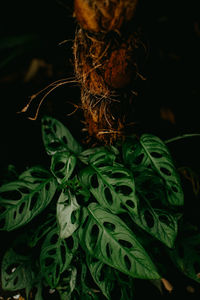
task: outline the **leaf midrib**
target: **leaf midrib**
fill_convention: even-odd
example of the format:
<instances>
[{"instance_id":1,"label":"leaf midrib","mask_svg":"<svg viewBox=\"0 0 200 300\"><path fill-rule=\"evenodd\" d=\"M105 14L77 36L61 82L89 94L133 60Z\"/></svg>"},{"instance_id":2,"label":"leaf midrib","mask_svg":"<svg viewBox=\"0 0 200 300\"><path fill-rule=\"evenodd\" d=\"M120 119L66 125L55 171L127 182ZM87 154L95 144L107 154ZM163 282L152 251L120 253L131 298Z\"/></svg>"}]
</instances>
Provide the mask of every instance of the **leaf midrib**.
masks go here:
<instances>
[{"instance_id":1,"label":"leaf midrib","mask_svg":"<svg viewBox=\"0 0 200 300\"><path fill-rule=\"evenodd\" d=\"M115 243L116 244L119 246L119 244L117 240L111 235L110 235L108 230L105 228L104 227L98 220L95 216L93 212L92 212L89 207L88 210L89 212L95 220L97 224L99 224L102 229L102 226L107 235L108 236L110 237L111 236ZM147 265L142 264L140 260L138 262L138 259L131 254L131 258L132 257L136 260L138 264L143 266L145 268L149 270L147 271L151 271L155 273L155 271L153 271L146 266ZM130 255L130 254L129 250L125 248L120 245L120 249L121 247L125 252L126 254ZM128 231L128 232L132 237L132 235L128 227L127 228L125 224L122 224L124 228ZM142 248L145 253L145 249L142 247L143 246L139 244L139 243L136 239L133 241L140 245L141 249ZM151 261L151 260L147 253L146 254L150 261ZM152 264L153 266L153 261Z\"/></svg>"},{"instance_id":2,"label":"leaf midrib","mask_svg":"<svg viewBox=\"0 0 200 300\"><path fill-rule=\"evenodd\" d=\"M12 210L16 209L16 206L19 207L23 202L27 201L27 199L34 194L39 191L49 182L54 181L54 178L53 177L45 179L42 183L38 184L35 190L30 192L30 193L26 195L17 201L16 205L12 205L13 206L8 207L1 215L1 217L4 217L4 215L10 215L10 211L12 214ZM25 223L28 223L32 218L34 214L31 214L29 218L27 219ZM14 225L9 227L9 231L12 230L14 229L12 228L16 228L15 225L14 221L13 223ZM19 226L17 226L17 228L20 227L21 225L21 220L19 223ZM22 180L24 181L20 181L18 182L22 182L26 183L26 181ZM40 207L39 205L40 210L42 205L42 201ZM25 218L21 218L22 221ZM31 185L33 184L35 183L31 183ZM13 201L15 200L11 200L9 201Z\"/></svg>"}]
</instances>

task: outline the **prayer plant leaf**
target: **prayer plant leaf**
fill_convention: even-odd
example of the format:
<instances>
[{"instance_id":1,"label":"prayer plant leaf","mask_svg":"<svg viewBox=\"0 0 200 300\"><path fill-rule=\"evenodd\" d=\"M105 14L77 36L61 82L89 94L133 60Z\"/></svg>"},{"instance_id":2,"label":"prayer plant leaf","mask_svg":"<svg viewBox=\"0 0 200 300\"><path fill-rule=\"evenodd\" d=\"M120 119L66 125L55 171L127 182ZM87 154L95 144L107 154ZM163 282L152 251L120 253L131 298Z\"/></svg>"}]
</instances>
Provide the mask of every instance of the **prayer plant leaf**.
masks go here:
<instances>
[{"instance_id":1,"label":"prayer plant leaf","mask_svg":"<svg viewBox=\"0 0 200 300\"><path fill-rule=\"evenodd\" d=\"M160 277L152 261L133 233L119 217L109 212L96 203L91 203L87 209L83 209L84 213L81 226L78 230L80 242L83 248L91 255L108 265L124 273L133 277L147 279L156 279Z\"/></svg>"},{"instance_id":2,"label":"prayer plant leaf","mask_svg":"<svg viewBox=\"0 0 200 300\"><path fill-rule=\"evenodd\" d=\"M73 137L69 131L62 123L52 117L46 116L42 118L42 135L44 144L47 154L52 155L53 155L57 152L65 151L69 151L75 154L79 154L82 150L82 148L79 144Z\"/></svg>"},{"instance_id":3,"label":"prayer plant leaf","mask_svg":"<svg viewBox=\"0 0 200 300\"><path fill-rule=\"evenodd\" d=\"M58 152L53 155L51 163L51 171L57 179L58 183L63 185L64 184L65 184L72 174L75 168L76 164L76 157L68 151L64 151L66 152Z\"/></svg>"},{"instance_id":4,"label":"prayer plant leaf","mask_svg":"<svg viewBox=\"0 0 200 300\"><path fill-rule=\"evenodd\" d=\"M109 266L95 259L95 258L88 255L87 258L87 264L89 268L91 274L94 281L100 289L105 297L109 300L116 299L122 300L133 299L133 279L130 277L117 271Z\"/></svg>"},{"instance_id":5,"label":"prayer plant leaf","mask_svg":"<svg viewBox=\"0 0 200 300\"><path fill-rule=\"evenodd\" d=\"M51 201L56 191L56 181L52 175L52 174L40 167L33 167L22 174L17 181L11 182L2 186L0 189L0 206L4 209L0 216L0 229L8 231L13 230L27 223L44 210Z\"/></svg>"},{"instance_id":6,"label":"prayer plant leaf","mask_svg":"<svg viewBox=\"0 0 200 300\"><path fill-rule=\"evenodd\" d=\"M120 213L128 210L130 213L135 214L137 213L138 200L135 194L135 187L134 180L130 171L119 164L116 164L112 166L105 166L101 167L91 166L84 169L80 173L80 179L83 184L88 188L100 205L107 208L114 213Z\"/></svg>"},{"instance_id":7,"label":"prayer plant leaf","mask_svg":"<svg viewBox=\"0 0 200 300\"><path fill-rule=\"evenodd\" d=\"M65 271L71 262L72 258L73 258L73 254L76 250L78 246L76 236L72 236L69 238L64 240L59 237L59 232L57 227L48 233L42 245L41 251L40 258L41 271L46 281L51 288L56 288L59 282L61 274Z\"/></svg>"},{"instance_id":8,"label":"prayer plant leaf","mask_svg":"<svg viewBox=\"0 0 200 300\"><path fill-rule=\"evenodd\" d=\"M183 237L178 240L174 249L168 251L169 254L172 260L177 267L187 276L195 281L200 283L200 234L198 233L188 237Z\"/></svg>"},{"instance_id":9,"label":"prayer plant leaf","mask_svg":"<svg viewBox=\"0 0 200 300\"><path fill-rule=\"evenodd\" d=\"M76 196L71 193L70 190L66 190L66 192L62 192L57 203L57 218L59 229L60 238L63 239L70 237L79 226L80 220L79 221L80 211L80 206L77 202L76 200Z\"/></svg>"},{"instance_id":10,"label":"prayer plant leaf","mask_svg":"<svg viewBox=\"0 0 200 300\"><path fill-rule=\"evenodd\" d=\"M29 287L31 287L33 283L34 277L34 275L31 269L31 259L30 257L17 254L11 247L5 254L2 261L1 273L2 287L4 290L15 291Z\"/></svg>"},{"instance_id":11,"label":"prayer plant leaf","mask_svg":"<svg viewBox=\"0 0 200 300\"><path fill-rule=\"evenodd\" d=\"M155 136L151 134L143 134L139 140L135 138L129 139L123 144L123 155L125 163L132 168L136 166L144 166L152 169L156 171L163 180L165 184L167 189L168 201L171 205L178 206L183 205L184 201L184 197L182 189L179 175L174 165L172 158L168 149L162 140Z\"/></svg>"}]
</instances>

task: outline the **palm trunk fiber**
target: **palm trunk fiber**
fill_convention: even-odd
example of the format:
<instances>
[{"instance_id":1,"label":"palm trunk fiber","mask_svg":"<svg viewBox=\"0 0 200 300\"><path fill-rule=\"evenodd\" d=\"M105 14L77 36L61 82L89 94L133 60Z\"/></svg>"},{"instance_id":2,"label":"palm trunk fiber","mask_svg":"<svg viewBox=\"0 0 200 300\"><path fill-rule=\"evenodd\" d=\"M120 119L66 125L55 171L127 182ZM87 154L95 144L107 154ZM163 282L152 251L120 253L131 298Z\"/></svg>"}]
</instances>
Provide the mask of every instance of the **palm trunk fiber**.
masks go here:
<instances>
[{"instance_id":1,"label":"palm trunk fiber","mask_svg":"<svg viewBox=\"0 0 200 300\"><path fill-rule=\"evenodd\" d=\"M137 26L134 21L134 17L137 11L137 4L138 0L74 0L74 14L78 24L73 47L75 74L81 86L81 102L84 113L85 121L89 136L94 138L106 144L111 144L118 138L124 136L127 128L129 127L132 113L133 103L137 94L135 90L137 80L145 79L140 74L138 68L138 61L141 56L141 52L145 52Z\"/></svg>"}]
</instances>

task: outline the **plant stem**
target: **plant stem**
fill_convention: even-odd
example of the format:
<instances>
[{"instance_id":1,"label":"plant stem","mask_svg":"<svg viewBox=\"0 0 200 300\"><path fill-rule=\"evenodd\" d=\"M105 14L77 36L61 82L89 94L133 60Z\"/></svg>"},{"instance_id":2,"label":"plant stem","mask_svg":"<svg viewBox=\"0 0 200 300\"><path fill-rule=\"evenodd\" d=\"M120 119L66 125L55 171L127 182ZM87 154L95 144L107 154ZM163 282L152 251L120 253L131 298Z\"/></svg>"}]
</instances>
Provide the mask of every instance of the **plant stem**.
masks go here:
<instances>
[{"instance_id":1,"label":"plant stem","mask_svg":"<svg viewBox=\"0 0 200 300\"><path fill-rule=\"evenodd\" d=\"M172 138L165 141L165 144L167 144L178 140L192 137L196 137L199 136L200 138L200 133L196 133L192 134L186 134Z\"/></svg>"}]
</instances>

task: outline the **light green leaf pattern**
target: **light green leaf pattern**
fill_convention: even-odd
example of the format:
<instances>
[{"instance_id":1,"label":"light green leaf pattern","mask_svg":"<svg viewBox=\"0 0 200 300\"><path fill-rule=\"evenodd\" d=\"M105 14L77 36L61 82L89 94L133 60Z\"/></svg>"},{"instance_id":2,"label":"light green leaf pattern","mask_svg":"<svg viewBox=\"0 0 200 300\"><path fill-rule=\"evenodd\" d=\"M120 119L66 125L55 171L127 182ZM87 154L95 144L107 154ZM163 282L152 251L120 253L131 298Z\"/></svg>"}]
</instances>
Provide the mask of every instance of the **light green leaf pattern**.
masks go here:
<instances>
[{"instance_id":1,"label":"light green leaf pattern","mask_svg":"<svg viewBox=\"0 0 200 300\"><path fill-rule=\"evenodd\" d=\"M96 203L91 203L84 211L83 222L80 228L78 229L79 237L82 247L92 256L98 259L102 262L126 274L136 278L153 279L160 278L155 266L146 252L132 232L119 217L116 216L106 210Z\"/></svg>"},{"instance_id":2,"label":"light green leaf pattern","mask_svg":"<svg viewBox=\"0 0 200 300\"><path fill-rule=\"evenodd\" d=\"M79 144L73 137L67 128L60 122L52 117L47 116L42 118L42 135L44 144L47 154L52 155L53 155L57 152L65 151L69 151L75 154L79 154L82 150L82 148Z\"/></svg>"},{"instance_id":3,"label":"light green leaf pattern","mask_svg":"<svg viewBox=\"0 0 200 300\"><path fill-rule=\"evenodd\" d=\"M176 206L183 205L184 201L184 197L182 189L179 175L174 165L172 158L168 149L162 140L155 136L150 134L143 134L140 139L130 139L125 142L123 146L123 155L125 163L131 167L131 168L135 168L137 166L144 166L148 168L151 168L157 172L161 178L162 178L167 189L168 201L170 204Z\"/></svg>"},{"instance_id":4,"label":"light green leaf pattern","mask_svg":"<svg viewBox=\"0 0 200 300\"><path fill-rule=\"evenodd\" d=\"M53 173L57 180L59 184L63 185L66 184L66 183L72 174L75 168L76 164L76 157L68 151L64 151L66 152L58 152L53 155L51 162L51 172Z\"/></svg>"},{"instance_id":5,"label":"light green leaf pattern","mask_svg":"<svg viewBox=\"0 0 200 300\"><path fill-rule=\"evenodd\" d=\"M80 207L76 200L76 196L72 194L70 190L66 190L64 193L64 190L61 194L57 203L57 218L59 229L59 234L61 239L64 239L70 237L79 226L80 220L79 221L80 211Z\"/></svg>"},{"instance_id":6,"label":"light green leaf pattern","mask_svg":"<svg viewBox=\"0 0 200 300\"><path fill-rule=\"evenodd\" d=\"M114 213L120 213L128 210L129 212L133 214L137 213L138 199L135 193L135 187L134 180L130 171L119 164L116 164L112 166L95 167L95 166L88 167L81 171L80 176L81 181L90 191L99 203L101 205L107 208Z\"/></svg>"},{"instance_id":7,"label":"light green leaf pattern","mask_svg":"<svg viewBox=\"0 0 200 300\"><path fill-rule=\"evenodd\" d=\"M44 210L51 201L55 193L57 185L55 180L53 176L47 171L40 167L34 167L24 172L20 177L18 181L11 182L2 186L0 189L0 204L3 208L3 211L0 217L0 229L9 231L17 228L27 223Z\"/></svg>"}]
</instances>

